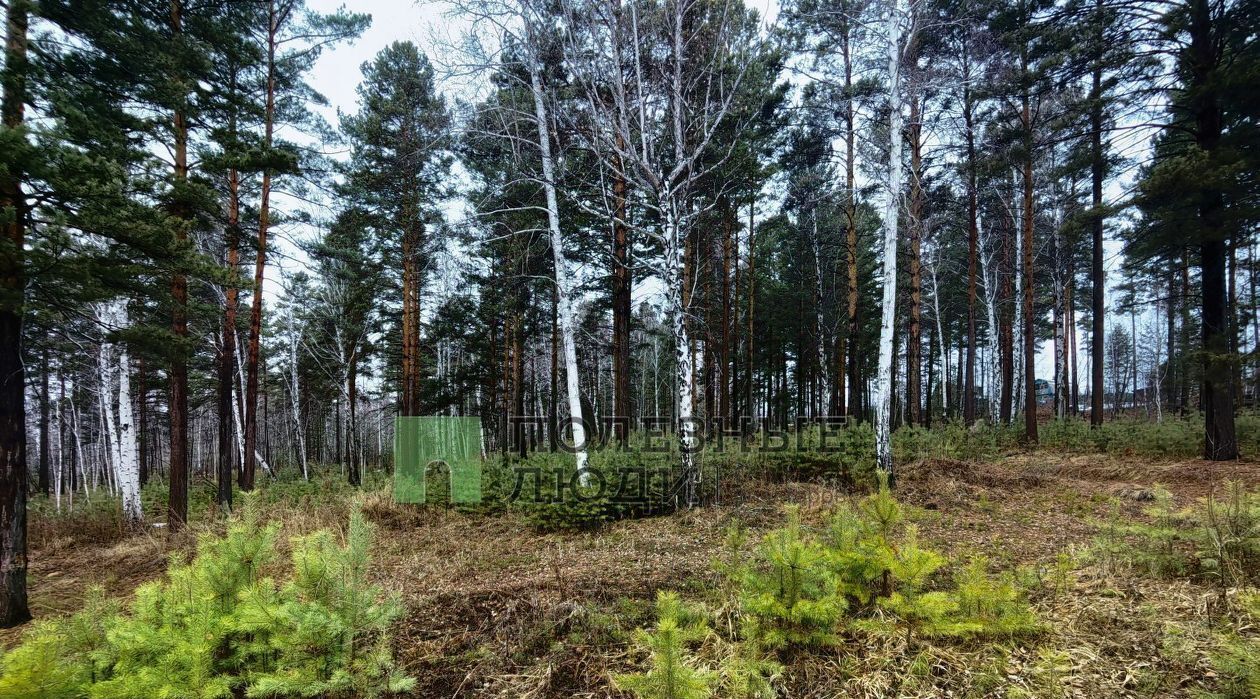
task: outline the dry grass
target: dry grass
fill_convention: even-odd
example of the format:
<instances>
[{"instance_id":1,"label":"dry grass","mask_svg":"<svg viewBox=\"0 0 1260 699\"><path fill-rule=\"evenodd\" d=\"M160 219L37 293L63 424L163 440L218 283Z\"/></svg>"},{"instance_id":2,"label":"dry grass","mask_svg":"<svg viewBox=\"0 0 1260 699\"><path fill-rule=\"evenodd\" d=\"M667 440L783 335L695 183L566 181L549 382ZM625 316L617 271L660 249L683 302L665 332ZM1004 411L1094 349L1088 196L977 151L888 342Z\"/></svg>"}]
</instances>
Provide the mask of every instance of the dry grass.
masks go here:
<instances>
[{"instance_id":1,"label":"dry grass","mask_svg":"<svg viewBox=\"0 0 1260 699\"><path fill-rule=\"evenodd\" d=\"M1044 582L1031 598L1046 627L1045 634L1022 643L919 643L906 648L903 640L852 633L838 650L792 657L781 680L781 695L795 698L904 696L1187 697L1211 678L1207 663L1212 637L1206 590L1186 582L1154 580L1118 571L1078 565L1065 580L1051 581L1059 554L1084 550L1096 532L1096 522L1115 510L1140 518L1144 492L1159 482L1183 502L1198 498L1227 478L1260 486L1260 466L1253 462L1222 466L1196 461L1152 463L1107 456L1077 456L1019 453L995 465L935 460L907 466L900 475L898 496L922 509L916 516L925 539L954 558L979 553ZM397 628L397 654L405 669L419 679L417 697L615 697L608 676L637 667L627 643L630 630L651 620L650 601L658 588L676 589L694 597L710 597L718 582L710 563L720 553L725 525L737 517L755 534L781 524L784 503L801 502L805 521L820 522L842 493L818 484L782 483L741 486L722 504L670 516L616 523L590 533L538 534L515 515L466 515L452 510L394 505L385 490L364 492L355 499L378 528L376 582L401 595L409 611ZM58 614L76 607L88 585L103 584L112 595L125 596L139 583L161 575L169 554L191 551L195 536L114 531L108 523L32 523L31 592L36 615ZM289 535L343 525L354 502L312 504L299 501L268 509Z\"/></svg>"}]
</instances>

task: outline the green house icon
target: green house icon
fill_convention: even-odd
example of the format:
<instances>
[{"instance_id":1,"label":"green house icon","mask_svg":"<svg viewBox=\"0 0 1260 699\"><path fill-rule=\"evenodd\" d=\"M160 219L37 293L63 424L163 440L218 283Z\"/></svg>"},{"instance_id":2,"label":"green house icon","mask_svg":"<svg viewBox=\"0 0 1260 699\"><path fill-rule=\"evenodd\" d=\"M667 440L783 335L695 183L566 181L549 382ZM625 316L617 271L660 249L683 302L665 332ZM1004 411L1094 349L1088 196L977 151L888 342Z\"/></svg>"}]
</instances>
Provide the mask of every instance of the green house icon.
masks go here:
<instances>
[{"instance_id":1,"label":"green house icon","mask_svg":"<svg viewBox=\"0 0 1260 699\"><path fill-rule=\"evenodd\" d=\"M481 445L482 437L480 417L420 416L397 416L395 422L393 498L397 503L425 503L427 499L427 479L431 473L445 471L449 478L450 502L470 504L482 502L482 462Z\"/></svg>"}]
</instances>

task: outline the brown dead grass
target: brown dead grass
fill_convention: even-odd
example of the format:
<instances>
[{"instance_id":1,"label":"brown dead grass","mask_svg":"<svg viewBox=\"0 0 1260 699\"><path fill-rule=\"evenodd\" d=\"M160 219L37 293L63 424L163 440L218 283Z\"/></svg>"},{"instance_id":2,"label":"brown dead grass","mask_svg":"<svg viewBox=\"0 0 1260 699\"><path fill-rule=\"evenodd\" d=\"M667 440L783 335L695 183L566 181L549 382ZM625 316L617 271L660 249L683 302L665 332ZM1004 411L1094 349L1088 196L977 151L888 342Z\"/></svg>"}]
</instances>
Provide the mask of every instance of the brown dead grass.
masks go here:
<instances>
[{"instance_id":1,"label":"brown dead grass","mask_svg":"<svg viewBox=\"0 0 1260 699\"><path fill-rule=\"evenodd\" d=\"M674 515L615 523L594 532L538 534L516 515L477 516L444 509L394 506L385 491L364 493L358 502L379 528L375 581L404 598L408 614L397 626L396 652L406 671L418 677L417 697L616 697L609 675L639 667L627 641L633 628L651 622L650 599L663 587L710 599L718 583L710 563L720 554L725 526L737 517L755 534L781 524L784 503L800 503L806 522L821 522L843 493L817 483L765 483L736 487L724 503ZM1053 590L1049 582L1031 598L1047 627L1044 635L1021 644L918 643L908 649L901 639L854 634L837 651L793 657L781 681L781 696L807 699L827 697L1057 696L1072 697L1186 697L1210 678L1207 662L1212 637L1206 591L1186 582L1156 580L1083 566L1072 571L1067 590ZM1059 553L1083 551L1096 533L1096 523L1114 510L1142 517L1144 493L1159 482L1186 503L1233 479L1260 487L1260 463L1209 465L1202 461L1148 462L1128 458L1027 453L994 464L933 460L906 466L899 475L899 497L923 509L916 515L923 537L952 557L985 554L997 565L1047 577ZM137 584L160 576L171 553L188 553L195 538L154 532L113 535L106 525L101 532L36 529L30 560L32 607L39 617L74 610L90 585L103 585L112 595L127 596ZM287 535L345 524L345 508L275 512ZM0 638L7 646L17 637L10 630Z\"/></svg>"}]
</instances>

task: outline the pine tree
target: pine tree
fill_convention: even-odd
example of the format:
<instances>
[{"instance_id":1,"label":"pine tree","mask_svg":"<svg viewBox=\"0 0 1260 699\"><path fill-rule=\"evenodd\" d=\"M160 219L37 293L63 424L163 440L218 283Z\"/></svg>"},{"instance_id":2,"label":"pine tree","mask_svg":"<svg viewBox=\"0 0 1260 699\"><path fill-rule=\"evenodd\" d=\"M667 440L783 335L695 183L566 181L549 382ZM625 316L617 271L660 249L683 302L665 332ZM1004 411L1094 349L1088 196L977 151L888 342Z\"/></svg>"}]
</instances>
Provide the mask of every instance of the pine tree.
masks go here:
<instances>
[{"instance_id":1,"label":"pine tree","mask_svg":"<svg viewBox=\"0 0 1260 699\"><path fill-rule=\"evenodd\" d=\"M0 626L9 627L23 623L30 618L26 590L26 517L27 477L25 388L26 382L21 347L26 273L24 255L28 211L21 184L29 149L23 126L27 95L27 34L30 6L25 0L15 0L7 4L5 56L0 101L0 189L0 222L3 226L3 236L0 240L0 404L0 579Z\"/></svg>"},{"instance_id":2,"label":"pine tree","mask_svg":"<svg viewBox=\"0 0 1260 699\"><path fill-rule=\"evenodd\" d=\"M241 488L247 491L253 488L257 458L257 423L264 272L268 248L268 234L273 222L271 195L274 179L299 173L297 148L293 145L276 141L276 131L286 126L308 126L312 120L305 96L313 91L305 82L305 77L323 51L337 43L355 38L365 29L369 21L368 15L347 13L343 8L332 14L319 14L307 8L304 0L269 0L265 26L256 32L265 56L263 83L262 137L260 158L261 184L258 227L246 363L246 384L244 388L243 462L240 474Z\"/></svg>"},{"instance_id":3,"label":"pine tree","mask_svg":"<svg viewBox=\"0 0 1260 699\"><path fill-rule=\"evenodd\" d=\"M93 595L84 609L69 618L42 622L28 631L21 644L0 659L0 697L135 699L165 696L221 697L376 696L411 691L416 683L396 670L391 650L390 626L403 612L400 604L367 581L373 530L358 511L352 514L343 545L327 530L292 540L291 572L283 586L263 572L271 568L279 524L260 525L256 508L247 503L242 516L230 521L225 536L203 535L191 562L174 555L164 578L139 586L124 613L104 600L103 593Z\"/></svg>"},{"instance_id":4,"label":"pine tree","mask_svg":"<svg viewBox=\"0 0 1260 699\"><path fill-rule=\"evenodd\" d=\"M426 264L433 246L433 234L441 219L435 207L446 191L444 180L451 163L447 130L450 120L444 101L436 91L432 66L415 45L408 42L391 44L363 67L364 79L358 89L359 113L342 117L341 127L351 141L352 151L346 196L376 216L374 223L388 260L386 267L399 270L398 291L401 298L401 314L397 332L400 338L398 386L400 414L405 416L422 414L422 373L420 311Z\"/></svg>"},{"instance_id":5,"label":"pine tree","mask_svg":"<svg viewBox=\"0 0 1260 699\"><path fill-rule=\"evenodd\" d=\"M675 593L660 592L657 599L657 622L654 631L638 630L635 634L635 642L640 649L649 653L650 668L646 673L615 676L614 683L619 688L631 692L640 699L703 699L712 696L718 673L697 666L689 656L688 646L703 640L710 632L701 611L682 602Z\"/></svg>"},{"instance_id":6,"label":"pine tree","mask_svg":"<svg viewBox=\"0 0 1260 699\"><path fill-rule=\"evenodd\" d=\"M817 540L802 529L798 508L789 509L787 527L768 533L759 546L757 558L744 576L742 607L751 625L749 634L759 646L774 650L830 645L836 643L838 623L846 607L845 599L839 595L837 582L832 572L826 550Z\"/></svg>"}]
</instances>

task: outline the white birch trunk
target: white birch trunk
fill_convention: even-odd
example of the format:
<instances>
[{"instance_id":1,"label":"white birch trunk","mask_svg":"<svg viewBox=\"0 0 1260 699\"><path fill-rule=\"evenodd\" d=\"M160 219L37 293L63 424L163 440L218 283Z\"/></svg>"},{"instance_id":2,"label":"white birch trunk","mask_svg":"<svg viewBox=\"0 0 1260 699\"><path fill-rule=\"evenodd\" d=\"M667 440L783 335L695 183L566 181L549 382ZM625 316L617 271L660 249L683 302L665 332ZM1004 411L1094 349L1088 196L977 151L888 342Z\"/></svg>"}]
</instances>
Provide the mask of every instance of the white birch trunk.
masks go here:
<instances>
[{"instance_id":1,"label":"white birch trunk","mask_svg":"<svg viewBox=\"0 0 1260 699\"><path fill-rule=\"evenodd\" d=\"M80 422L77 407L74 402L72 394L69 398L71 410L71 427L74 439L74 444L76 452L76 463L79 475L78 479L79 483L83 485L85 496L90 503L90 492L87 486L85 455L81 439ZM73 490L71 490L70 506L73 507Z\"/></svg>"},{"instance_id":2,"label":"white birch trunk","mask_svg":"<svg viewBox=\"0 0 1260 699\"><path fill-rule=\"evenodd\" d=\"M56 409L52 411L50 429L52 434L56 436L55 468L53 472L53 489L56 511L61 512L61 505L63 477L63 470L65 465L64 452L64 430L62 424L63 403L65 392L65 377L59 368L58 375L61 396L56 403Z\"/></svg>"},{"instance_id":3,"label":"white birch trunk","mask_svg":"<svg viewBox=\"0 0 1260 699\"><path fill-rule=\"evenodd\" d=\"M122 343L119 347L117 362L118 386L119 460L117 470L117 479L121 495L124 519L135 526L143 521L143 513L141 505L137 433L134 422L129 374L129 354L126 345ZM118 300L114 312L114 319L120 329L129 326L129 318L125 300Z\"/></svg>"},{"instance_id":4,"label":"white birch trunk","mask_svg":"<svg viewBox=\"0 0 1260 699\"><path fill-rule=\"evenodd\" d=\"M882 225L884 233L883 260L883 290L881 306L881 327L879 345L878 368L875 380L874 420L875 424L877 467L888 474L890 483L893 479L894 468L891 444L891 411L893 354L895 323L897 275L897 242L900 190L902 175L902 138L903 122L900 89L900 62L902 43L903 0L891 0L887 20L888 97L889 103L889 152Z\"/></svg>"},{"instance_id":5,"label":"white birch trunk","mask_svg":"<svg viewBox=\"0 0 1260 699\"><path fill-rule=\"evenodd\" d=\"M997 317L997 288L998 284L996 269L990 275L990 257L988 237L978 216L977 219L980 247L979 258L981 266L981 278L987 311L987 332L990 351L987 356L986 368L986 394L988 399L990 424L996 426L1000 423L1000 366L999 333Z\"/></svg>"},{"instance_id":6,"label":"white birch trunk","mask_svg":"<svg viewBox=\"0 0 1260 699\"><path fill-rule=\"evenodd\" d=\"M683 502L689 507L699 503L701 472L694 455L699 443L692 407L693 403L692 390L694 371L686 322L687 309L683 302L683 286L685 275L682 234L674 198L667 189L660 197L660 206L665 215L665 289L668 315L675 344L678 409L678 429L684 484Z\"/></svg>"},{"instance_id":7,"label":"white birch trunk","mask_svg":"<svg viewBox=\"0 0 1260 699\"><path fill-rule=\"evenodd\" d=\"M565 247L561 233L547 110L537 62L531 58L529 64L531 91L534 103L551 246L553 254L555 281L557 288L557 312L561 333L566 376L566 386L574 444L576 466L582 486L588 485L590 478L587 469L587 448L581 408L579 377L576 353L575 328L570 285L571 275L564 253Z\"/></svg>"},{"instance_id":8,"label":"white birch trunk","mask_svg":"<svg viewBox=\"0 0 1260 699\"><path fill-rule=\"evenodd\" d=\"M298 355L297 350L300 339L300 333L294 317L294 309L291 304L288 315L289 332L290 394L291 408L298 454L304 480L309 480L308 462L306 437L301 415L300 396L300 380L298 366Z\"/></svg>"},{"instance_id":9,"label":"white birch trunk","mask_svg":"<svg viewBox=\"0 0 1260 699\"><path fill-rule=\"evenodd\" d=\"M237 369L238 389L235 393L236 409L233 414L236 430L238 455L240 459L239 463L244 463L244 456L243 427L242 423L244 410L243 397L245 393L245 386L246 378L244 370L245 364L241 343L236 343L237 359L236 365ZM255 448L256 460L268 474L274 476L272 469L260 452Z\"/></svg>"},{"instance_id":10,"label":"white birch trunk","mask_svg":"<svg viewBox=\"0 0 1260 699\"><path fill-rule=\"evenodd\" d=\"M113 403L114 399L115 367L114 344L107 339L108 333L116 327L115 306L111 302L99 304L97 311L98 320L102 327L103 338L98 353L98 373L99 381L98 402L101 408L101 420L105 442L103 453L110 473L116 474L120 467L121 456L119 435Z\"/></svg>"}]
</instances>

